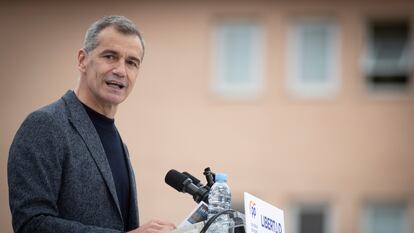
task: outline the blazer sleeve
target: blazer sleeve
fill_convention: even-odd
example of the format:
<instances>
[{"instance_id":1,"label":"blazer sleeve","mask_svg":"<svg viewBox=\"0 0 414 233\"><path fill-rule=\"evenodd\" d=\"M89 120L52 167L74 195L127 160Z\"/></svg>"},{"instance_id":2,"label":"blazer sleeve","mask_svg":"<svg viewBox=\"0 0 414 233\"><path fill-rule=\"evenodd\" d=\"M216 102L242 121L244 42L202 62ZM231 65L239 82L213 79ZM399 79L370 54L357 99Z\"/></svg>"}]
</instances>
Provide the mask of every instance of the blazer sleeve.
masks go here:
<instances>
[{"instance_id":1,"label":"blazer sleeve","mask_svg":"<svg viewBox=\"0 0 414 233\"><path fill-rule=\"evenodd\" d=\"M116 230L87 225L78 222L60 218L57 203L59 195L59 191L62 180L62 168L66 145L63 130L49 112L38 111L29 115L22 124L14 139L9 152L8 167L9 201L12 217L12 221L14 232L21 233L26 233L40 232L44 233L53 232L68 232L79 233L83 232L102 233L121 232Z\"/></svg>"}]
</instances>

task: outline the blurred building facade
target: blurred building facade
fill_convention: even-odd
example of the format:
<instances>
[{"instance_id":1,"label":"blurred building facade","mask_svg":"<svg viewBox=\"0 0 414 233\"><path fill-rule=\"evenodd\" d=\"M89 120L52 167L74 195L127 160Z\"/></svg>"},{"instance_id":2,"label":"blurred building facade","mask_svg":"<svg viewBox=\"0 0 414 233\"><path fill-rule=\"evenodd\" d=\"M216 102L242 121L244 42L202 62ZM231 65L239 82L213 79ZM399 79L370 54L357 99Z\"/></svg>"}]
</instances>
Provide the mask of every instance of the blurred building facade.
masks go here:
<instances>
[{"instance_id":1,"label":"blurred building facade","mask_svg":"<svg viewBox=\"0 0 414 233\"><path fill-rule=\"evenodd\" d=\"M179 223L195 206L190 196L178 193L163 183L164 174L171 168L192 173L200 178L205 167L228 173L234 207L241 208L244 190L286 211L286 231L292 233L403 233L414 232L414 168L414 133L413 46L414 1L303 1L262 1L133 1L115 4L110 2L67 3L61 4L45 1L35 2L0 3L0 24L3 30L0 48L7 56L1 59L1 104L3 111L1 146L0 215L1 232L12 232L8 203L6 170L8 149L18 127L28 113L58 98L77 84L76 52L82 45L83 35L89 24L103 15L122 14L137 22L146 40L146 57L134 91L118 113L116 123L129 148L139 187L139 203L142 222L156 216Z\"/></svg>"}]
</instances>

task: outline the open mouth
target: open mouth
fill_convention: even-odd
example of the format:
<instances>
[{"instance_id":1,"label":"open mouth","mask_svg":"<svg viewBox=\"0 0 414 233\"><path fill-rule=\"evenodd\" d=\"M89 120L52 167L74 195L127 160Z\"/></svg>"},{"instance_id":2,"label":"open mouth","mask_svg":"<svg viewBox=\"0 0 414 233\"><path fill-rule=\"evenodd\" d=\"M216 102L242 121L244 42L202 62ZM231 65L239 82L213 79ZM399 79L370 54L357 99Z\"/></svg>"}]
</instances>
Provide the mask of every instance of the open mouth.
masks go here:
<instances>
[{"instance_id":1,"label":"open mouth","mask_svg":"<svg viewBox=\"0 0 414 233\"><path fill-rule=\"evenodd\" d=\"M114 87L119 89L123 89L125 86L125 85L119 82L114 81L112 80L108 80L110 81L105 81L108 86Z\"/></svg>"}]
</instances>

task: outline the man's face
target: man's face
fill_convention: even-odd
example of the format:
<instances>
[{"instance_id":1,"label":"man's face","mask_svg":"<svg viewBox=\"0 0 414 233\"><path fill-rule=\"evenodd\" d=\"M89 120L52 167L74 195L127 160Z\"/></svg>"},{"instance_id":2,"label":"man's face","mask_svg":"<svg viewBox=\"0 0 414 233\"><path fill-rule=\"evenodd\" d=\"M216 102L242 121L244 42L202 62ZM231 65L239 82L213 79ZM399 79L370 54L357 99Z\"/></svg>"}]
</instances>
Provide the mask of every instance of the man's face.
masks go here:
<instances>
[{"instance_id":1,"label":"man's face","mask_svg":"<svg viewBox=\"0 0 414 233\"><path fill-rule=\"evenodd\" d=\"M81 73L81 84L87 99L93 103L102 106L116 106L125 100L133 88L139 71L143 54L143 49L139 37L135 35L125 35L119 32L113 27L107 27L100 32L98 36L98 46L87 54L83 49L78 53L79 69Z\"/></svg>"}]
</instances>

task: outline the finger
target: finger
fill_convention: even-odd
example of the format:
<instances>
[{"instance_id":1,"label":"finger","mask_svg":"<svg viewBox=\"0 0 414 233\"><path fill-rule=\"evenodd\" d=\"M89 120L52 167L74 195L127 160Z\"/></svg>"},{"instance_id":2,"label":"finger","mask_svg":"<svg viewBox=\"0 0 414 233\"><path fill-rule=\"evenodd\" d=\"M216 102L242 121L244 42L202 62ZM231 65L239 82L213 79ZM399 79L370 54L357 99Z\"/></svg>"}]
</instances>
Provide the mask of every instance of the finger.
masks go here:
<instances>
[{"instance_id":1,"label":"finger","mask_svg":"<svg viewBox=\"0 0 414 233\"><path fill-rule=\"evenodd\" d=\"M157 219L152 219L139 227L138 229L139 231L137 232L148 233L155 233L168 232L172 230L176 229L176 228L175 224Z\"/></svg>"},{"instance_id":2,"label":"finger","mask_svg":"<svg viewBox=\"0 0 414 233\"><path fill-rule=\"evenodd\" d=\"M165 227L163 226L168 227L174 229L176 228L175 224L167 221L165 221L158 219L155 219L151 220L152 222L157 224L162 227Z\"/></svg>"}]
</instances>

